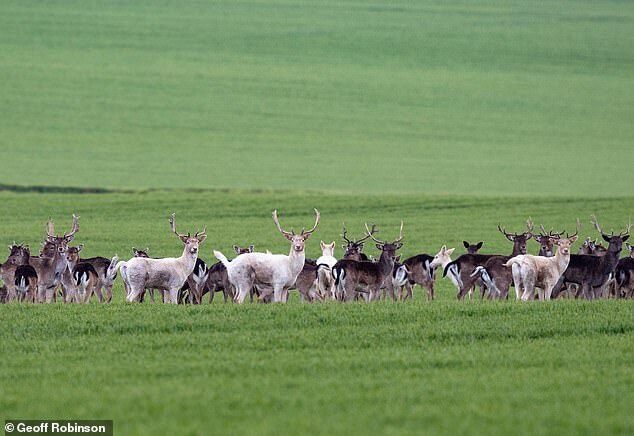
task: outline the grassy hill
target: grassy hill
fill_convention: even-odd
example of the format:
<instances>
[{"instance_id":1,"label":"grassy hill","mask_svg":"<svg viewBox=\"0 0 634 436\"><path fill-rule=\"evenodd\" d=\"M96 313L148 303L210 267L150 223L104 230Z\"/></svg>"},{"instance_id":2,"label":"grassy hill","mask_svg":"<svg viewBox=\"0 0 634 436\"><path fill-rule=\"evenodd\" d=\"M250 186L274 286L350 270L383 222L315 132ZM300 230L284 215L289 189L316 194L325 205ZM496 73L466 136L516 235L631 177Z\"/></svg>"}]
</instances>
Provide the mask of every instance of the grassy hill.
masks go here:
<instances>
[{"instance_id":1,"label":"grassy hill","mask_svg":"<svg viewBox=\"0 0 634 436\"><path fill-rule=\"evenodd\" d=\"M11 184L107 187L316 189L330 192L576 195L622 196L632 193L628 175L633 160L634 72L634 4L626 2L561 1L548 3L515 1L471 2L338 2L243 1L210 2L4 1L0 18L0 50L4 53L0 70L0 146L3 150L0 181Z\"/></svg>"}]
</instances>

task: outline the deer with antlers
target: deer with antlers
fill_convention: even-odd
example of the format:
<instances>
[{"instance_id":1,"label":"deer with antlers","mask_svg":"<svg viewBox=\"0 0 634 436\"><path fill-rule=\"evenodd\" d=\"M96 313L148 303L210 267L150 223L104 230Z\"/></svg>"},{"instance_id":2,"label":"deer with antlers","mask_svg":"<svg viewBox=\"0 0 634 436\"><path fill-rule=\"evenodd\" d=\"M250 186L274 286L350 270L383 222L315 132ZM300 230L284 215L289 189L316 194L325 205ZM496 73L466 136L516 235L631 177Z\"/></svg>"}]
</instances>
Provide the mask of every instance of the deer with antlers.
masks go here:
<instances>
[{"instance_id":1,"label":"deer with antlers","mask_svg":"<svg viewBox=\"0 0 634 436\"><path fill-rule=\"evenodd\" d=\"M79 217L73 214L72 226L70 231L60 236L55 234L54 225L53 221L49 220L47 224L47 235L40 256L31 256L30 263L36 271L38 276L38 301L50 303L56 300L56 289L60 283L62 274L67 265L64 255L69 243L74 239L74 235L79 231L78 221ZM65 291L62 288L63 296Z\"/></svg>"},{"instance_id":2,"label":"deer with antlers","mask_svg":"<svg viewBox=\"0 0 634 436\"><path fill-rule=\"evenodd\" d=\"M591 215L591 222L602 237L608 244L607 252L604 256L584 255L571 255L569 265L553 290L553 297L557 297L561 291L571 284L575 284L580 287L580 295L587 299L595 299L602 296L604 287L610 278L613 277L618 263L623 244L629 238L632 225L631 221L627 226L626 230L615 235L613 231L608 236L601 228L595 216Z\"/></svg>"},{"instance_id":3,"label":"deer with antlers","mask_svg":"<svg viewBox=\"0 0 634 436\"><path fill-rule=\"evenodd\" d=\"M506 299L510 288L514 284L512 269L504 264L513 256L495 256L486 261L483 266L477 266L472 276L479 276L483 281L487 289L489 298ZM540 243L540 250L538 256L547 257L552 257L554 241L560 238L563 232L557 233L552 229L547 233L543 225L540 226L542 233L532 237ZM529 218L530 227L532 230L532 222Z\"/></svg>"},{"instance_id":4,"label":"deer with antlers","mask_svg":"<svg viewBox=\"0 0 634 436\"><path fill-rule=\"evenodd\" d=\"M535 286L539 289L538 294L539 299L543 301L551 299L553 289L568 266L570 259L570 246L577 240L578 228L576 233L570 236L566 234L566 238L561 238L561 235L554 236L550 236L553 243L558 247L554 257L537 256L526 254L513 257L509 261L505 263L505 267L511 267L516 293L516 299L521 299L525 301L533 298Z\"/></svg>"},{"instance_id":5,"label":"deer with antlers","mask_svg":"<svg viewBox=\"0 0 634 436\"><path fill-rule=\"evenodd\" d=\"M281 228L276 209L272 212L272 217L277 229L291 244L289 255L262 253L247 253L239 256L231 262L220 252L214 250L215 257L222 262L226 268L230 283L236 288L236 302L241 304L255 286L260 293L261 302L273 293L273 302L284 302L287 298L288 291L295 283L304 266L305 260L305 242L317 228L320 218L320 212L315 208L315 222L312 228L307 231L303 228L300 234L296 234L292 228L290 232Z\"/></svg>"},{"instance_id":6,"label":"deer with antlers","mask_svg":"<svg viewBox=\"0 0 634 436\"><path fill-rule=\"evenodd\" d=\"M126 299L129 302L139 301L140 297L147 288L161 289L168 292L168 301L173 304L178 304L178 293L187 279L193 272L198 257L199 247L206 239L206 226L202 232L197 232L192 236L188 234L177 233L174 212L169 219L171 231L180 239L184 246L182 255L177 258L164 258L156 259L140 257L134 257L126 262L121 263L120 270L129 287L130 291Z\"/></svg>"},{"instance_id":7,"label":"deer with antlers","mask_svg":"<svg viewBox=\"0 0 634 436\"><path fill-rule=\"evenodd\" d=\"M368 294L368 301L374 301L380 299L381 294L380 290L386 278L390 277L393 271L396 254L396 251L402 247L403 231L403 223L401 220L401 224L398 238L392 242L382 241L373 236L376 231L374 224L371 231L365 224L366 231L366 235L376 242L376 247L382 252L378 262L364 261L349 261L345 262L339 261L333 269L333 274L338 292L342 293L345 301L351 301L355 296L357 290Z\"/></svg>"},{"instance_id":8,"label":"deer with antlers","mask_svg":"<svg viewBox=\"0 0 634 436\"><path fill-rule=\"evenodd\" d=\"M443 271L443 277L449 275L454 285L457 285L458 290L457 299L463 299L467 293L471 293L481 278L475 271L478 266L485 266L489 260L494 259L489 265L491 267L496 264L502 264L512 257L521 254L526 254L526 250L527 241L533 237L533 221L529 218L526 223L527 231L522 233L509 233L498 224L498 231L504 235L511 242L513 242L513 249L510 256L479 254L464 254L460 256L454 261L446 265ZM482 292L484 296L484 288Z\"/></svg>"},{"instance_id":9,"label":"deer with antlers","mask_svg":"<svg viewBox=\"0 0 634 436\"><path fill-rule=\"evenodd\" d=\"M344 250L344 255L342 259L338 260L336 264L331 269L331 274L335 283L338 281L338 274L344 270L346 265L353 262L364 261L370 261L370 258L362 252L365 241L371 238L371 236L377 232L376 225L373 224L370 232L360 239L348 239L346 226L344 222L341 236L345 244L341 245ZM338 301L344 301L345 297L343 292L343 288L334 285L334 294L333 298ZM359 295L355 295L356 298Z\"/></svg>"}]
</instances>

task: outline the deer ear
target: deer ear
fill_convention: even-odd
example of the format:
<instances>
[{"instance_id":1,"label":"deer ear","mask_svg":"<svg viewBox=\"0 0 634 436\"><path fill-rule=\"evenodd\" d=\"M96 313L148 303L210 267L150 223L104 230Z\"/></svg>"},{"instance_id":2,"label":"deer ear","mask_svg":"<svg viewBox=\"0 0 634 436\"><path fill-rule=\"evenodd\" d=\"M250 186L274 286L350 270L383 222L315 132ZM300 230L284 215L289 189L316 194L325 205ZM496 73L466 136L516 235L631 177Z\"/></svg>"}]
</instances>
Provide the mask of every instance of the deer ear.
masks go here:
<instances>
[{"instance_id":1,"label":"deer ear","mask_svg":"<svg viewBox=\"0 0 634 436\"><path fill-rule=\"evenodd\" d=\"M196 237L198 241L199 244L201 244L205 241L207 236L206 234L201 234L203 235L200 235Z\"/></svg>"},{"instance_id":2,"label":"deer ear","mask_svg":"<svg viewBox=\"0 0 634 436\"><path fill-rule=\"evenodd\" d=\"M249 247L249 252L252 253L253 253L254 249L254 245L252 243Z\"/></svg>"},{"instance_id":3,"label":"deer ear","mask_svg":"<svg viewBox=\"0 0 634 436\"><path fill-rule=\"evenodd\" d=\"M330 245L330 248L334 249L336 246L336 242L334 241L332 241Z\"/></svg>"},{"instance_id":4,"label":"deer ear","mask_svg":"<svg viewBox=\"0 0 634 436\"><path fill-rule=\"evenodd\" d=\"M184 235L179 235L180 240L185 244L186 244L189 238L188 236Z\"/></svg>"},{"instance_id":5,"label":"deer ear","mask_svg":"<svg viewBox=\"0 0 634 436\"><path fill-rule=\"evenodd\" d=\"M570 242L571 244L575 242L578 238L578 235L574 235L574 236L570 238Z\"/></svg>"},{"instance_id":6,"label":"deer ear","mask_svg":"<svg viewBox=\"0 0 634 436\"><path fill-rule=\"evenodd\" d=\"M446 245L443 245L440 250L441 252L445 252L447 249Z\"/></svg>"},{"instance_id":7,"label":"deer ear","mask_svg":"<svg viewBox=\"0 0 634 436\"><path fill-rule=\"evenodd\" d=\"M468 249L470 245L467 241L463 240L463 246Z\"/></svg>"},{"instance_id":8,"label":"deer ear","mask_svg":"<svg viewBox=\"0 0 634 436\"><path fill-rule=\"evenodd\" d=\"M483 246L483 241L481 241L477 243L476 246L478 250Z\"/></svg>"},{"instance_id":9,"label":"deer ear","mask_svg":"<svg viewBox=\"0 0 634 436\"><path fill-rule=\"evenodd\" d=\"M629 233L627 236L626 234L623 238L622 236L622 241L624 242L628 240L630 236Z\"/></svg>"},{"instance_id":10,"label":"deer ear","mask_svg":"<svg viewBox=\"0 0 634 436\"><path fill-rule=\"evenodd\" d=\"M323 241L322 239L320 242L320 246L322 250L324 250L326 246L326 245Z\"/></svg>"},{"instance_id":11,"label":"deer ear","mask_svg":"<svg viewBox=\"0 0 634 436\"><path fill-rule=\"evenodd\" d=\"M77 251L79 252L83 249L84 245L85 244L81 244L77 247Z\"/></svg>"},{"instance_id":12,"label":"deer ear","mask_svg":"<svg viewBox=\"0 0 634 436\"><path fill-rule=\"evenodd\" d=\"M302 235L304 241L305 241L311 237L312 233L306 233ZM291 240L292 242L292 237L288 240Z\"/></svg>"},{"instance_id":13,"label":"deer ear","mask_svg":"<svg viewBox=\"0 0 634 436\"><path fill-rule=\"evenodd\" d=\"M375 244L378 249L381 250L382 250L383 246L380 244L377 243Z\"/></svg>"},{"instance_id":14,"label":"deer ear","mask_svg":"<svg viewBox=\"0 0 634 436\"><path fill-rule=\"evenodd\" d=\"M233 245L233 248L236 253L239 253L240 252L240 248L236 245Z\"/></svg>"},{"instance_id":15,"label":"deer ear","mask_svg":"<svg viewBox=\"0 0 634 436\"><path fill-rule=\"evenodd\" d=\"M342 244L341 246L343 250L347 250L347 245L346 244Z\"/></svg>"},{"instance_id":16,"label":"deer ear","mask_svg":"<svg viewBox=\"0 0 634 436\"><path fill-rule=\"evenodd\" d=\"M401 258L401 255L397 255L399 256L396 256L395 260L397 261L395 262L400 262Z\"/></svg>"},{"instance_id":17,"label":"deer ear","mask_svg":"<svg viewBox=\"0 0 634 436\"><path fill-rule=\"evenodd\" d=\"M602 234L602 238L607 242L609 243L610 242L610 238L606 235Z\"/></svg>"},{"instance_id":18,"label":"deer ear","mask_svg":"<svg viewBox=\"0 0 634 436\"><path fill-rule=\"evenodd\" d=\"M450 248L452 249L447 249L445 250L445 254L449 255L449 256L454 252L455 248Z\"/></svg>"},{"instance_id":19,"label":"deer ear","mask_svg":"<svg viewBox=\"0 0 634 436\"><path fill-rule=\"evenodd\" d=\"M508 240L512 242L516 241L515 240L515 237L512 235L505 235Z\"/></svg>"}]
</instances>

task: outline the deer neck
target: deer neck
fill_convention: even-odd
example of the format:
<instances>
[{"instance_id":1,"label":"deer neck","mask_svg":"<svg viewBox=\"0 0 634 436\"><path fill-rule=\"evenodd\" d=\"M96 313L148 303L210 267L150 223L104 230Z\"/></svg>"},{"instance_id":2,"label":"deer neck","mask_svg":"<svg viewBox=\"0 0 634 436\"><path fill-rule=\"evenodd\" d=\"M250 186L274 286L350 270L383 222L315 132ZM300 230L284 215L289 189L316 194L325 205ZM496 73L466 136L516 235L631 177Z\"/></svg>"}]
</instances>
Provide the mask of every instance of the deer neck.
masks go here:
<instances>
[{"instance_id":1,"label":"deer neck","mask_svg":"<svg viewBox=\"0 0 634 436\"><path fill-rule=\"evenodd\" d=\"M298 273L303 269L305 261L305 250L298 252L291 247L289 255L290 266L293 273L297 272Z\"/></svg>"},{"instance_id":2,"label":"deer neck","mask_svg":"<svg viewBox=\"0 0 634 436\"><path fill-rule=\"evenodd\" d=\"M379 266L381 274L386 275L391 273L394 267L394 261L393 257L389 255L384 251L381 254L379 261Z\"/></svg>"},{"instance_id":3,"label":"deer neck","mask_svg":"<svg viewBox=\"0 0 634 436\"><path fill-rule=\"evenodd\" d=\"M198 252L193 254L187 250L187 247L184 247L183 253L179 259L182 265L184 265L186 272L188 276L192 273L195 267L196 261L198 257Z\"/></svg>"},{"instance_id":4,"label":"deer neck","mask_svg":"<svg viewBox=\"0 0 634 436\"><path fill-rule=\"evenodd\" d=\"M570 259L570 254L565 255L561 253L559 248L558 248L554 256L558 271L561 275L565 271L568 266Z\"/></svg>"},{"instance_id":5,"label":"deer neck","mask_svg":"<svg viewBox=\"0 0 634 436\"><path fill-rule=\"evenodd\" d=\"M514 257L521 254L520 250L519 245L514 243L511 256Z\"/></svg>"}]
</instances>

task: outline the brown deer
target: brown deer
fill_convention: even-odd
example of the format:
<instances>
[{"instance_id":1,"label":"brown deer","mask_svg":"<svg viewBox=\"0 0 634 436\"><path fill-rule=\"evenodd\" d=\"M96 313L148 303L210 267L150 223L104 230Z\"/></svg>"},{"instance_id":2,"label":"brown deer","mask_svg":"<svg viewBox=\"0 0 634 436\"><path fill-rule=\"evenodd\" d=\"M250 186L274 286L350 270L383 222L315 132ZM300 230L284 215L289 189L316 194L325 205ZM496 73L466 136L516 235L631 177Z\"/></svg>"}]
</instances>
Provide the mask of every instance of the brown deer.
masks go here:
<instances>
[{"instance_id":1,"label":"brown deer","mask_svg":"<svg viewBox=\"0 0 634 436\"><path fill-rule=\"evenodd\" d=\"M486 261L483 266L478 266L472 275L481 277L488 291L490 298L506 299L511 286L513 285L513 276L512 269L504 264L512 257L504 256L495 256ZM532 237L540 243L540 250L538 255L544 257L553 257L553 246L557 240L559 240L563 232L558 233L551 230L547 233L543 225L540 225L542 233Z\"/></svg>"},{"instance_id":2,"label":"brown deer","mask_svg":"<svg viewBox=\"0 0 634 436\"><path fill-rule=\"evenodd\" d=\"M595 216L591 215L591 221L604 240L608 243L607 253L603 256L585 255L571 255L569 264L566 270L553 290L553 298L555 298L567 287L571 284L575 284L581 287L580 291L580 295L587 299L595 299L602 296L604 287L610 278L613 277L618 263L623 243L628 240L632 225L631 221L625 231L615 235L613 231L610 235L603 232Z\"/></svg>"},{"instance_id":3,"label":"brown deer","mask_svg":"<svg viewBox=\"0 0 634 436\"><path fill-rule=\"evenodd\" d=\"M443 277L449 275L453 283L458 285L457 299L463 299L465 295L473 290L477 282L480 278L480 274L474 274L477 266L484 266L490 259L497 258L489 266L500 263L504 263L513 256L527 253L526 245L528 240L532 238L533 224L530 218L527 221L527 231L522 233L509 233L498 224L498 231L504 235L509 241L513 242L513 248L511 256L490 255L478 254L463 254L454 261L446 265L443 272Z\"/></svg>"},{"instance_id":4,"label":"brown deer","mask_svg":"<svg viewBox=\"0 0 634 436\"><path fill-rule=\"evenodd\" d=\"M20 265L15 269L14 282L17 300L20 302L29 302L34 303L36 300L38 279L36 270L29 264L30 258L30 253L28 245L22 249L26 252L23 258L24 263Z\"/></svg>"},{"instance_id":5,"label":"brown deer","mask_svg":"<svg viewBox=\"0 0 634 436\"><path fill-rule=\"evenodd\" d=\"M383 241L376 239L366 223L366 233L370 238L376 242L377 248L382 252L378 262L364 261L360 261L338 262L333 269L333 274L338 291L343 293L345 301L349 301L353 299L360 285L362 286L361 291L369 294L369 301L374 301L380 298L380 289L385 279L390 276L393 270L396 251L402 247L403 232L403 221L401 225L398 238L391 242Z\"/></svg>"},{"instance_id":6,"label":"brown deer","mask_svg":"<svg viewBox=\"0 0 634 436\"><path fill-rule=\"evenodd\" d=\"M39 256L32 256L29 262L37 272L38 278L38 301L50 303L56 301L56 289L60 283L60 281L63 271L67 266L64 254L69 243L73 240L75 235L79 229L78 222L79 217L73 214L73 218L71 230L61 236L55 234L53 221L49 220L47 224L47 236L42 250Z\"/></svg>"},{"instance_id":7,"label":"brown deer","mask_svg":"<svg viewBox=\"0 0 634 436\"><path fill-rule=\"evenodd\" d=\"M370 258L362 252L364 246L364 242L372 236L367 235L360 239L356 240L348 240L346 227L344 222L341 236L345 243L341 246L344 250L344 254L343 258L337 261L331 269L331 274L335 283L337 280L337 275L339 271L343 271L343 269L348 263L359 261L370 261ZM343 289L334 285L334 299L338 301L344 301ZM372 225L370 233L372 235L377 232L376 225Z\"/></svg>"},{"instance_id":8,"label":"brown deer","mask_svg":"<svg viewBox=\"0 0 634 436\"><path fill-rule=\"evenodd\" d=\"M625 258L620 259L617 265L615 274L616 288L616 296L622 298L634 298L634 247L627 243L625 244L629 252L629 256Z\"/></svg>"},{"instance_id":9,"label":"brown deer","mask_svg":"<svg viewBox=\"0 0 634 436\"><path fill-rule=\"evenodd\" d=\"M29 247L23 243L18 245L14 241L13 245L9 245L9 255L7 259L0 267L0 277L4 284L4 292L5 294L3 300L5 302L11 301L16 298L16 293L14 280L16 269L21 265L28 264L30 260L30 254Z\"/></svg>"},{"instance_id":10,"label":"brown deer","mask_svg":"<svg viewBox=\"0 0 634 436\"><path fill-rule=\"evenodd\" d=\"M483 241L481 241L476 244L471 244L467 241L463 239L463 245L467 251L468 254L475 254L479 252L483 245Z\"/></svg>"}]
</instances>

